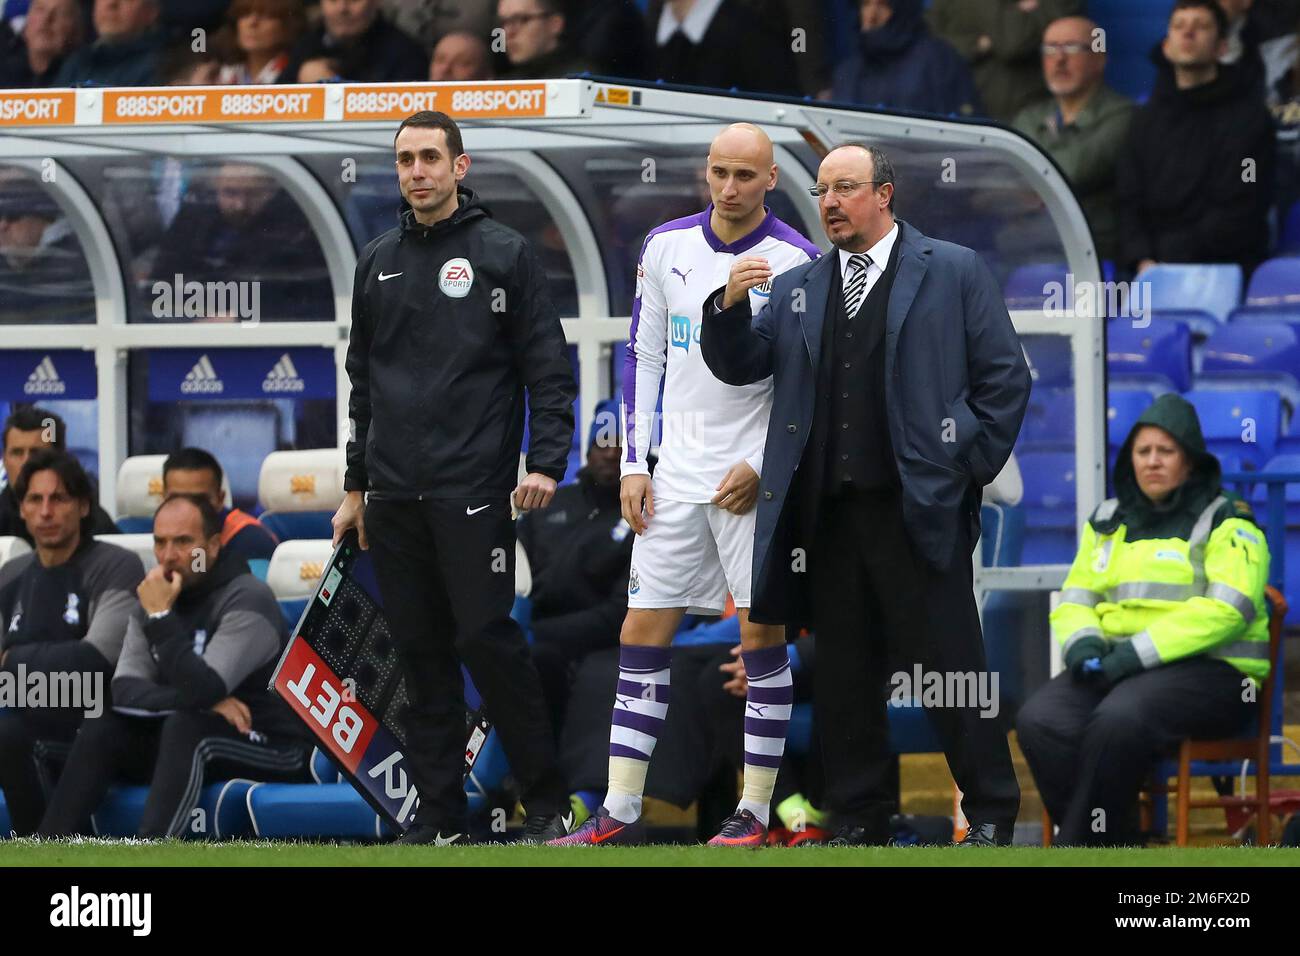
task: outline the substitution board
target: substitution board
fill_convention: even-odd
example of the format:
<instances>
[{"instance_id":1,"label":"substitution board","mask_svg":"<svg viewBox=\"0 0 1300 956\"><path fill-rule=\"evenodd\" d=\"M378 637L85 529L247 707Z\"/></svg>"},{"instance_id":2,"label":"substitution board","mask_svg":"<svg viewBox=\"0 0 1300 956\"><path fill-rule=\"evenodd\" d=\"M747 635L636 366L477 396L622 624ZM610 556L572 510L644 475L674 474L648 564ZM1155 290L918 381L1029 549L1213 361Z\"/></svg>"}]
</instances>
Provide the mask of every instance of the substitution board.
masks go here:
<instances>
[{"instance_id":1,"label":"substitution board","mask_svg":"<svg viewBox=\"0 0 1300 956\"><path fill-rule=\"evenodd\" d=\"M409 705L405 679L381 604L370 557L358 547L355 533L350 531L333 553L312 596L294 628L269 685L311 729L323 749L373 808L403 831L412 824L419 796L408 773L404 752ZM465 773L469 773L491 729L466 674L466 695L468 704Z\"/></svg>"}]
</instances>

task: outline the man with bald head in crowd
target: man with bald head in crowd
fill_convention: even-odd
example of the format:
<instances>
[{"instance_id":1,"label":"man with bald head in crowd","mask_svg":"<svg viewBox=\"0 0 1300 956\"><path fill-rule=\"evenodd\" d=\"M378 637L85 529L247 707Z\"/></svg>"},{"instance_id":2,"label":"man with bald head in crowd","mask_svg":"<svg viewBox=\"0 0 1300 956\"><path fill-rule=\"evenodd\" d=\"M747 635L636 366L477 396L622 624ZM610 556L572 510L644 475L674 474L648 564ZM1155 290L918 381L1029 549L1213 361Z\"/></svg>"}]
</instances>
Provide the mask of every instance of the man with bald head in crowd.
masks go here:
<instances>
[{"instance_id":1,"label":"man with bald head in crowd","mask_svg":"<svg viewBox=\"0 0 1300 956\"><path fill-rule=\"evenodd\" d=\"M490 51L486 43L482 38L467 32L458 31L447 34L440 39L434 49L430 64L429 81L453 81L460 82L490 80L495 78Z\"/></svg>"},{"instance_id":2,"label":"man with bald head in crowd","mask_svg":"<svg viewBox=\"0 0 1300 956\"><path fill-rule=\"evenodd\" d=\"M836 252L783 272L758 250L738 256L727 279L706 294L699 352L714 375L735 387L770 381L773 394L755 528L752 618L768 623L813 624L818 638L814 697L826 779L826 802L838 821L833 845L881 844L892 838L889 816L896 802L885 695L888 684L925 704L963 798L962 808L971 824L965 845L1009 845L1020 799L1004 728L998 724L997 685L988 674L973 587L971 554L978 537L981 492L1007 462L1026 409L1031 376L996 278L973 250L927 237L894 215L895 173L888 156L874 145L845 143L823 157L812 194L820 199L822 225ZM911 682L916 682L954 689L937 700ZM754 290L766 290L759 309Z\"/></svg>"},{"instance_id":3,"label":"man with bald head in crowd","mask_svg":"<svg viewBox=\"0 0 1300 956\"><path fill-rule=\"evenodd\" d=\"M555 846L639 842L645 833L640 817L649 762L668 710L672 638L686 613L722 614L730 592L740 619L742 654L750 682L745 725L744 790L736 811L722 823L712 846L757 846L765 843L774 781L783 754L793 688L783 630L749 621L754 512L763 466L762 446L771 402L771 379L736 387L720 382L705 365L698 349L702 301L722 282L738 256L763 256L775 274L816 257L819 249L768 210L763 200L779 181L771 141L759 127L740 122L723 129L710 145L705 171L712 201L703 212L661 225L646 236L637 268L631 330L623 374L625 435L620 496L623 517L635 533L610 739L608 789L603 806L573 834L551 842ZM662 434L653 482L647 465L656 404L662 384ZM749 293L757 311L771 289L758 286Z\"/></svg>"},{"instance_id":4,"label":"man with bald head in crowd","mask_svg":"<svg viewBox=\"0 0 1300 956\"><path fill-rule=\"evenodd\" d=\"M1042 59L1044 78L1051 97L1023 108L1012 125L1048 152L1064 172L1089 221L1100 260L1113 260L1118 252L1118 215L1115 192L1116 165L1131 123L1136 104L1104 84L1106 57L1100 27L1084 16L1068 16L1051 22L1042 36Z\"/></svg>"}]
</instances>

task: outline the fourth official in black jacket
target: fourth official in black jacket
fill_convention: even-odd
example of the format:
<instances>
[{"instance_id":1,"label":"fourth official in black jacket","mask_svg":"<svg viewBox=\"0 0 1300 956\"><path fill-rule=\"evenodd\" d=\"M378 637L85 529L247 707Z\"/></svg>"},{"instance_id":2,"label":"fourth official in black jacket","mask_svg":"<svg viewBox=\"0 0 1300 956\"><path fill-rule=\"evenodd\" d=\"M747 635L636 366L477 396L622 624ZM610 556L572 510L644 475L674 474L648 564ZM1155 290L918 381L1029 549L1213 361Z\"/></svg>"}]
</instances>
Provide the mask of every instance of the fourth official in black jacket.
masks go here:
<instances>
[{"instance_id":1,"label":"fourth official in black jacket","mask_svg":"<svg viewBox=\"0 0 1300 956\"><path fill-rule=\"evenodd\" d=\"M567 833L567 790L557 768L540 682L522 633L513 620L515 537L511 511L546 507L565 471L573 437L576 388L561 325L535 254L521 235L496 221L461 182L470 166L457 126L444 114L425 111L403 121L394 140L399 187L407 204L398 227L373 241L360 256L354 281L352 330L346 366L352 384L345 501L334 518L336 540L351 528L373 555L379 589L406 677L410 705L405 723L407 768L421 801L403 842L445 844L464 840L466 803L462 781L465 723L461 662L470 672L509 758L526 810L525 837L533 841ZM526 396L530 429L525 478L517 481Z\"/></svg>"}]
</instances>

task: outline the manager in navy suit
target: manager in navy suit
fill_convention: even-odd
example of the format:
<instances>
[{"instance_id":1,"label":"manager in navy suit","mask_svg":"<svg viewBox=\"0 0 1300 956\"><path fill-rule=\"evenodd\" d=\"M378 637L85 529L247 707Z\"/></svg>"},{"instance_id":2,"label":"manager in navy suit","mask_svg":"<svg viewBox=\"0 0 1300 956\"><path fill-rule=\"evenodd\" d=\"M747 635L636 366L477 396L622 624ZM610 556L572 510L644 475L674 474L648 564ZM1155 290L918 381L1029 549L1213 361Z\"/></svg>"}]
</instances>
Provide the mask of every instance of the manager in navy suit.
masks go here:
<instances>
[{"instance_id":1,"label":"manager in navy suit","mask_svg":"<svg viewBox=\"0 0 1300 956\"><path fill-rule=\"evenodd\" d=\"M727 285L705 302L701 354L718 379L737 386L774 376L774 391L757 512L752 617L763 622L812 624L819 640L814 695L825 766L828 805L839 823L832 844L849 845L884 843L893 799L886 704L889 661L914 661L950 680L983 672L986 664L972 578L971 554L978 535L980 492L1008 459L1026 408L1031 378L997 282L973 250L927 237L893 215L894 173L888 158L874 146L844 145L826 154L815 187L825 233L837 251L774 277L764 259L747 256L734 262ZM963 797L971 845L1009 844L1019 804L1019 791L1004 730L976 701L952 699L928 711ZM750 315L746 290L771 280L771 297L756 319Z\"/></svg>"}]
</instances>

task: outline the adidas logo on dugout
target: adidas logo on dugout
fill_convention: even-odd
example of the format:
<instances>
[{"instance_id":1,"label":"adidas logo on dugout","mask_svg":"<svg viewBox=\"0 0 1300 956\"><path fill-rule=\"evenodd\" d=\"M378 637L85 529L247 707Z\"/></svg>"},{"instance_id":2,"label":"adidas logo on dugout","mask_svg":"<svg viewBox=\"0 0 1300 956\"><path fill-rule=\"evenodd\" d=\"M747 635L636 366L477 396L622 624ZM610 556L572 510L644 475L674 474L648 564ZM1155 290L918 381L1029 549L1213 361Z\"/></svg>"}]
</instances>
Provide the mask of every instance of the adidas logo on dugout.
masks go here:
<instances>
[{"instance_id":1,"label":"adidas logo on dugout","mask_svg":"<svg viewBox=\"0 0 1300 956\"><path fill-rule=\"evenodd\" d=\"M67 389L66 383L61 379L49 355L45 355L28 377L23 390L25 395L32 395L51 396L64 394Z\"/></svg>"},{"instance_id":2,"label":"adidas logo on dugout","mask_svg":"<svg viewBox=\"0 0 1300 956\"><path fill-rule=\"evenodd\" d=\"M290 356L286 351L279 359L266 376L262 384L263 393L270 393L301 392L305 390L305 383L298 373Z\"/></svg>"},{"instance_id":3,"label":"adidas logo on dugout","mask_svg":"<svg viewBox=\"0 0 1300 956\"><path fill-rule=\"evenodd\" d=\"M208 356L204 353L194 365L181 384L180 389L183 394L221 394L224 390L224 384L218 376Z\"/></svg>"}]
</instances>

